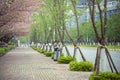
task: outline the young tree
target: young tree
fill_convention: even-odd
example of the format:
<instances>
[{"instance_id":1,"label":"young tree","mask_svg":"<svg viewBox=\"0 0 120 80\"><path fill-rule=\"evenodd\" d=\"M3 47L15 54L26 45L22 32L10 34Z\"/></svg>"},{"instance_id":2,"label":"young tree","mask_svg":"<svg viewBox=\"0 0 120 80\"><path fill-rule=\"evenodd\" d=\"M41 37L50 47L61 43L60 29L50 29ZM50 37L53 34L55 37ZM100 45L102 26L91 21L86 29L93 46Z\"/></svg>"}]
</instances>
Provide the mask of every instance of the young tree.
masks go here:
<instances>
[{"instance_id":1,"label":"young tree","mask_svg":"<svg viewBox=\"0 0 120 80\"><path fill-rule=\"evenodd\" d=\"M75 40L71 37L66 28L65 26L65 30L66 34L67 35L74 46L74 53L73 57L75 58L75 57L77 50L78 49L83 60L83 61L87 61L86 60L79 46L77 45L80 40L80 30L78 20L77 8L76 7L77 3L76 0L71 0L71 2L73 7L73 11L75 18L75 20L77 27L76 31L77 29L77 40Z\"/></svg>"},{"instance_id":2,"label":"young tree","mask_svg":"<svg viewBox=\"0 0 120 80\"><path fill-rule=\"evenodd\" d=\"M96 37L96 38L98 42L97 52L96 56L95 63L94 71L96 71L96 75L100 74L99 73L100 60L101 52L102 49L105 49L105 51L109 64L109 65L110 66L112 73L115 69L116 73L118 73L117 68L115 66L113 61L107 48L105 47L106 43L105 44L106 37L106 33L107 19L107 0L103 0L104 1L102 6L101 4L100 6L100 4L102 0L92 0L88 0L88 3L90 14L93 27ZM97 6L97 8L99 12L98 13L100 20L100 28L101 30L100 29L101 34L99 36L98 31L98 26L96 26L95 16L95 12L96 8ZM96 7L95 6L96 4Z\"/></svg>"}]
</instances>

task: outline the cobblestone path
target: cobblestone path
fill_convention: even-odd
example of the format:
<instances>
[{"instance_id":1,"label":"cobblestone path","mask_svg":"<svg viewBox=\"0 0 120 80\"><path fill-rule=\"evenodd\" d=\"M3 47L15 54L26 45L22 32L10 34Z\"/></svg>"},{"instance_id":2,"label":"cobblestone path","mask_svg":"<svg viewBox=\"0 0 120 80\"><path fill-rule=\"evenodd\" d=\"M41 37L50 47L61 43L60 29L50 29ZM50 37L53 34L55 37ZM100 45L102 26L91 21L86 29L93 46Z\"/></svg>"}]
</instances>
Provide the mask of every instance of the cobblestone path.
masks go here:
<instances>
[{"instance_id":1,"label":"cobblestone path","mask_svg":"<svg viewBox=\"0 0 120 80\"><path fill-rule=\"evenodd\" d=\"M24 48L22 47L18 47L5 54L4 56L0 57L0 80L88 80L88 78L91 73L92 72L77 72L69 71L69 67L68 64L58 64L58 63L53 61L50 57L46 57L45 55L39 53L28 47Z\"/></svg>"}]
</instances>

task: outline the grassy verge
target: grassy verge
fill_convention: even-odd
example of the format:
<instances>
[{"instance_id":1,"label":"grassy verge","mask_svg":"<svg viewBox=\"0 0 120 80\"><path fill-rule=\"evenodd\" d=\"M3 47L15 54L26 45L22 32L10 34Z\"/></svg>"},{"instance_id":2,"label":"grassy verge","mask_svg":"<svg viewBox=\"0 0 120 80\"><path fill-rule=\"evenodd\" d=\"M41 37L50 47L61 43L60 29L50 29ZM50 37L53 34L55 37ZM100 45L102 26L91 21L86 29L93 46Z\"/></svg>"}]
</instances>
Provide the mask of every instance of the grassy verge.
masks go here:
<instances>
[{"instance_id":1,"label":"grassy verge","mask_svg":"<svg viewBox=\"0 0 120 80\"><path fill-rule=\"evenodd\" d=\"M94 73L90 75L89 80L120 80L120 73L118 74L110 72L101 72L100 74L96 76L95 73Z\"/></svg>"},{"instance_id":2,"label":"grassy verge","mask_svg":"<svg viewBox=\"0 0 120 80\"><path fill-rule=\"evenodd\" d=\"M119 50L120 52L120 46L107 46L108 49L115 50Z\"/></svg>"},{"instance_id":3,"label":"grassy verge","mask_svg":"<svg viewBox=\"0 0 120 80\"><path fill-rule=\"evenodd\" d=\"M116 50L120 51L120 46L111 45L109 45L107 46L106 47L111 50ZM89 47L96 48L98 46L96 45L80 45L80 47ZM70 45L66 45L69 46L74 46L72 44Z\"/></svg>"},{"instance_id":4,"label":"grassy verge","mask_svg":"<svg viewBox=\"0 0 120 80\"><path fill-rule=\"evenodd\" d=\"M14 45L10 45L7 47L0 47L0 56L2 56L7 52L14 48Z\"/></svg>"}]
</instances>

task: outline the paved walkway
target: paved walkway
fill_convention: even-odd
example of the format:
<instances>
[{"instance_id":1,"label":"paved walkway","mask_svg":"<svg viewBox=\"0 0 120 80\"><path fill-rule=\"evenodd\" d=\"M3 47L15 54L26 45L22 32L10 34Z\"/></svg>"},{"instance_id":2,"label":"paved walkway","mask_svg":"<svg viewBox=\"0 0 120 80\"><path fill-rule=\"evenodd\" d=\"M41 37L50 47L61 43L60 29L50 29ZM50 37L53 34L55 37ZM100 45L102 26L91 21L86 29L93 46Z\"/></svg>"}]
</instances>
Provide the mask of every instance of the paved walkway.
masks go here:
<instances>
[{"instance_id":1,"label":"paved walkway","mask_svg":"<svg viewBox=\"0 0 120 80\"><path fill-rule=\"evenodd\" d=\"M17 48L16 48L12 50L5 55L1 57L0 58L0 80L88 80L88 78L91 73L89 72L77 72L69 71L69 67L68 64L58 64L58 63L53 61L50 57L44 57L46 56L35 51L28 47L29 48L23 48L19 47Z\"/></svg>"}]
</instances>

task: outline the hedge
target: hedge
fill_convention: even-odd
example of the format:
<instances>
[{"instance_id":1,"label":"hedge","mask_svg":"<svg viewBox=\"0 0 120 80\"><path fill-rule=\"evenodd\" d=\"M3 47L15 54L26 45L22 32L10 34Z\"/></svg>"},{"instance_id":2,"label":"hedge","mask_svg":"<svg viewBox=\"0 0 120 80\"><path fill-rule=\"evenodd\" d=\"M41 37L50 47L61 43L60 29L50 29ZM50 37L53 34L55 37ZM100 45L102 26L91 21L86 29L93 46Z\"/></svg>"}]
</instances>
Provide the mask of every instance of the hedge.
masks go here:
<instances>
[{"instance_id":1,"label":"hedge","mask_svg":"<svg viewBox=\"0 0 120 80\"><path fill-rule=\"evenodd\" d=\"M80 62L74 61L73 61L69 63L69 69L72 71L92 71L93 69L93 64L91 62L87 61Z\"/></svg>"},{"instance_id":2,"label":"hedge","mask_svg":"<svg viewBox=\"0 0 120 80\"><path fill-rule=\"evenodd\" d=\"M54 53L55 52L45 52L45 54L47 57L51 57Z\"/></svg>"},{"instance_id":3,"label":"hedge","mask_svg":"<svg viewBox=\"0 0 120 80\"><path fill-rule=\"evenodd\" d=\"M67 64L71 62L72 61L74 61L74 58L70 56L66 56L66 58L64 55L60 57L59 56L57 60L59 64L60 63Z\"/></svg>"},{"instance_id":4,"label":"hedge","mask_svg":"<svg viewBox=\"0 0 120 80\"><path fill-rule=\"evenodd\" d=\"M118 74L110 72L100 72L99 75L95 75L95 71L94 73L90 75L89 80L120 80L120 73Z\"/></svg>"},{"instance_id":5,"label":"hedge","mask_svg":"<svg viewBox=\"0 0 120 80\"><path fill-rule=\"evenodd\" d=\"M4 54L5 52L5 48L0 48L0 56Z\"/></svg>"},{"instance_id":6,"label":"hedge","mask_svg":"<svg viewBox=\"0 0 120 80\"><path fill-rule=\"evenodd\" d=\"M1 47L0 50L0 56L4 55L7 51L9 51L14 48L14 45L8 45L8 47Z\"/></svg>"}]
</instances>

